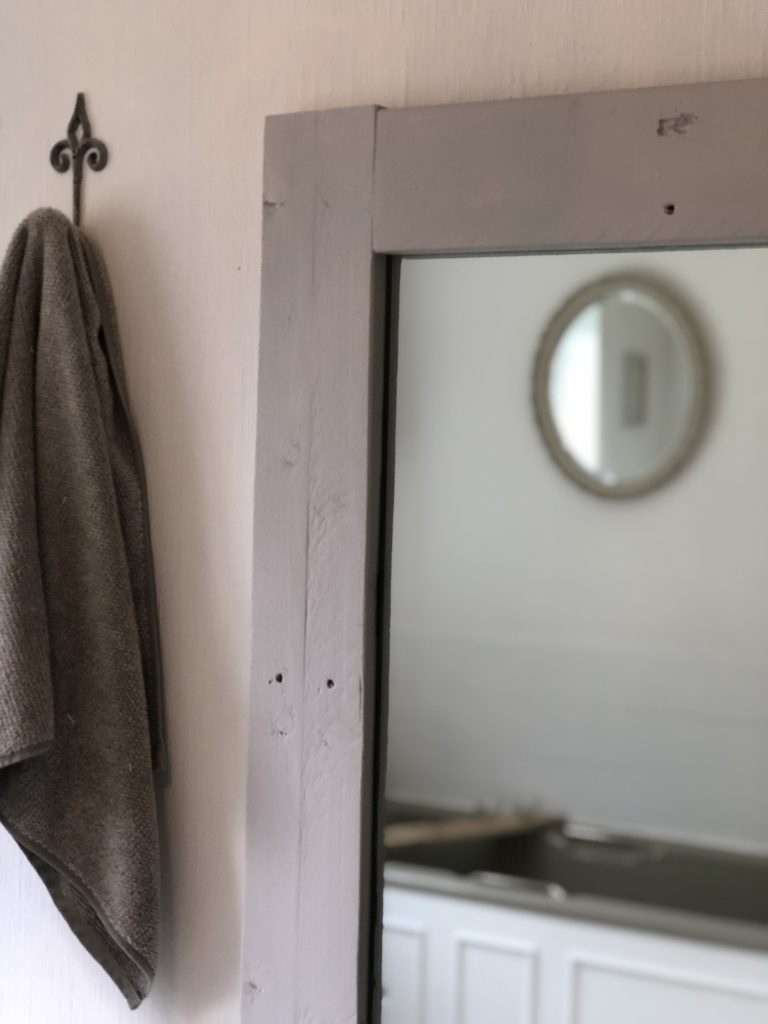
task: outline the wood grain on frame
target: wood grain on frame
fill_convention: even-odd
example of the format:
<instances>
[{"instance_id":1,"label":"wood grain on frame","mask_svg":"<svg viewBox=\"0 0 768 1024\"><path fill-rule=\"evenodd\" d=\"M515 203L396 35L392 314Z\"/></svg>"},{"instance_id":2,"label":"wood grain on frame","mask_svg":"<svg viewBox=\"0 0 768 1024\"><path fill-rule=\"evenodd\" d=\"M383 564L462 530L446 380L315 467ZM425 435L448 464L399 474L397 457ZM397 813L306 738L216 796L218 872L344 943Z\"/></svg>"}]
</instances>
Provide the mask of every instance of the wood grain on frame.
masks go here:
<instances>
[{"instance_id":1,"label":"wood grain on frame","mask_svg":"<svg viewBox=\"0 0 768 1024\"><path fill-rule=\"evenodd\" d=\"M768 165L768 79L381 111L378 119L373 243L377 252L400 253L512 252L758 243L768 239L768 205L765 200Z\"/></svg>"},{"instance_id":2,"label":"wood grain on frame","mask_svg":"<svg viewBox=\"0 0 768 1024\"><path fill-rule=\"evenodd\" d=\"M359 987L358 949L367 949L369 852L361 856L361 807L369 802L363 743L372 723L376 565L372 564L378 510L377 481L380 457L372 457L377 425L371 422L375 261L370 240L375 109L362 108L268 119L264 195L264 243L255 508L254 657L248 814L247 886L243 970L243 1022L355 1022L366 997Z\"/></svg>"}]
</instances>

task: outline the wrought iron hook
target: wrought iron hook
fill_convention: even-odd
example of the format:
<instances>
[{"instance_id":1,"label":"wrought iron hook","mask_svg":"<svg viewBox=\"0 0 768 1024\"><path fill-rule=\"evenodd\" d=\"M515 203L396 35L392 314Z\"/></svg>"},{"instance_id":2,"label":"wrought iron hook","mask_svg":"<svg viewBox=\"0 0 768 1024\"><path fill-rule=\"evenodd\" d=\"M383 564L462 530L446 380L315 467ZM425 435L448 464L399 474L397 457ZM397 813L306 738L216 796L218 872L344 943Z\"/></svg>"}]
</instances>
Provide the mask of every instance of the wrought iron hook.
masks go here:
<instances>
[{"instance_id":1,"label":"wrought iron hook","mask_svg":"<svg viewBox=\"0 0 768 1024\"><path fill-rule=\"evenodd\" d=\"M108 162L108 151L106 145L99 140L91 137L91 128L86 109L84 93L80 92L77 96L75 108L67 128L67 138L56 143L50 152L50 161L54 169L60 173L66 173L72 165L73 171L73 221L76 226L80 226L82 205L83 160L86 160L90 168L95 171L102 171Z\"/></svg>"}]
</instances>

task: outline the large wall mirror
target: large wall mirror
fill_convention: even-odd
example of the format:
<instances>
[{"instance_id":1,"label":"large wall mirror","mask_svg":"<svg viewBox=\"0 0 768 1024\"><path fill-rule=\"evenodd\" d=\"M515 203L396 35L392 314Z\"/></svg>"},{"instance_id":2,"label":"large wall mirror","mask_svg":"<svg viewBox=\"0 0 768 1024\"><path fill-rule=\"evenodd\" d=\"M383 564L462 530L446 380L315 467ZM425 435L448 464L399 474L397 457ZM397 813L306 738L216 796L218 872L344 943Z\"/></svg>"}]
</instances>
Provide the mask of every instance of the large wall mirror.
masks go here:
<instances>
[{"instance_id":1,"label":"large wall mirror","mask_svg":"<svg viewBox=\"0 0 768 1024\"><path fill-rule=\"evenodd\" d=\"M390 1024L766 1024L768 1009L768 480L763 439L768 433L768 134L762 130L768 82L757 81L403 110L357 109L276 117L267 126L256 505L254 659L243 1001L243 1023Z\"/></svg>"},{"instance_id":2,"label":"large wall mirror","mask_svg":"<svg viewBox=\"0 0 768 1024\"><path fill-rule=\"evenodd\" d=\"M395 418L383 962L385 1024L560 1022L575 957L622 962L625 973L589 967L576 1019L589 1024L750 1021L767 1012L766 1000L745 1003L739 990L710 994L711 973L768 982L768 957L753 953L768 946L768 805L758 797L768 770L768 538L762 511L768 508L768 476L757 467L768 415L761 382L768 374L768 248L403 260L399 281ZM535 402L548 403L543 435L551 448L556 427L572 445L567 458L542 446L542 409L530 405L532 371ZM705 397L717 385L707 436L699 437ZM670 965L691 979L678 989L662 980ZM639 381L626 380L635 359L644 371ZM627 501L604 502L615 486Z\"/></svg>"}]
</instances>

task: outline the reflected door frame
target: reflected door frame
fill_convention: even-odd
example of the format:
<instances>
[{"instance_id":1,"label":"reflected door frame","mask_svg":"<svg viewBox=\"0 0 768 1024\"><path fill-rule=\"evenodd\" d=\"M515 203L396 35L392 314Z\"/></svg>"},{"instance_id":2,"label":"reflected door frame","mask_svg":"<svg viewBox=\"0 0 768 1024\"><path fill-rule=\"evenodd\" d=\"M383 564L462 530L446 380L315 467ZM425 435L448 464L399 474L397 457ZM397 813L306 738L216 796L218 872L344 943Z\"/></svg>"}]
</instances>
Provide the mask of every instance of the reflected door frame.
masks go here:
<instances>
[{"instance_id":1,"label":"reflected door frame","mask_svg":"<svg viewBox=\"0 0 768 1024\"><path fill-rule=\"evenodd\" d=\"M255 497L253 662L248 793L242 1020L245 1024L374 1024L380 1002L381 830L378 818L385 746L387 593L391 423L395 346L387 344L399 257L409 255L566 252L763 245L768 243L768 80L756 80L393 110L364 107L268 117L265 138L262 282Z\"/></svg>"}]
</instances>

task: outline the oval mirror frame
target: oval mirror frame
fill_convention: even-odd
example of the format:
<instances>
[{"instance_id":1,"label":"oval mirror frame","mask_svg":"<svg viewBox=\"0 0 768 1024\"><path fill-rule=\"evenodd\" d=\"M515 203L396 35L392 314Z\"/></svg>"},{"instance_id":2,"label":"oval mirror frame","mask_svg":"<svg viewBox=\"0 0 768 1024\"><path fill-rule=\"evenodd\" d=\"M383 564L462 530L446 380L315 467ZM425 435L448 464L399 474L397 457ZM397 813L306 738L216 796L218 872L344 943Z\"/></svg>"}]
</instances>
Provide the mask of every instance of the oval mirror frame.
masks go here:
<instances>
[{"instance_id":1,"label":"oval mirror frame","mask_svg":"<svg viewBox=\"0 0 768 1024\"><path fill-rule=\"evenodd\" d=\"M603 279L588 285L571 295L550 320L541 338L535 358L533 377L533 402L535 418L549 453L563 472L582 488L597 496L612 498L628 498L644 495L660 487L685 466L702 440L711 400L711 373L706 347L694 319L683 304L664 289L637 276L621 275ZM693 395L689 417L683 433L673 452L649 473L637 479L608 484L581 466L565 447L553 416L549 398L549 387L552 364L560 342L569 326L588 307L625 290L638 293L661 309L673 322L689 356L693 382Z\"/></svg>"}]
</instances>

